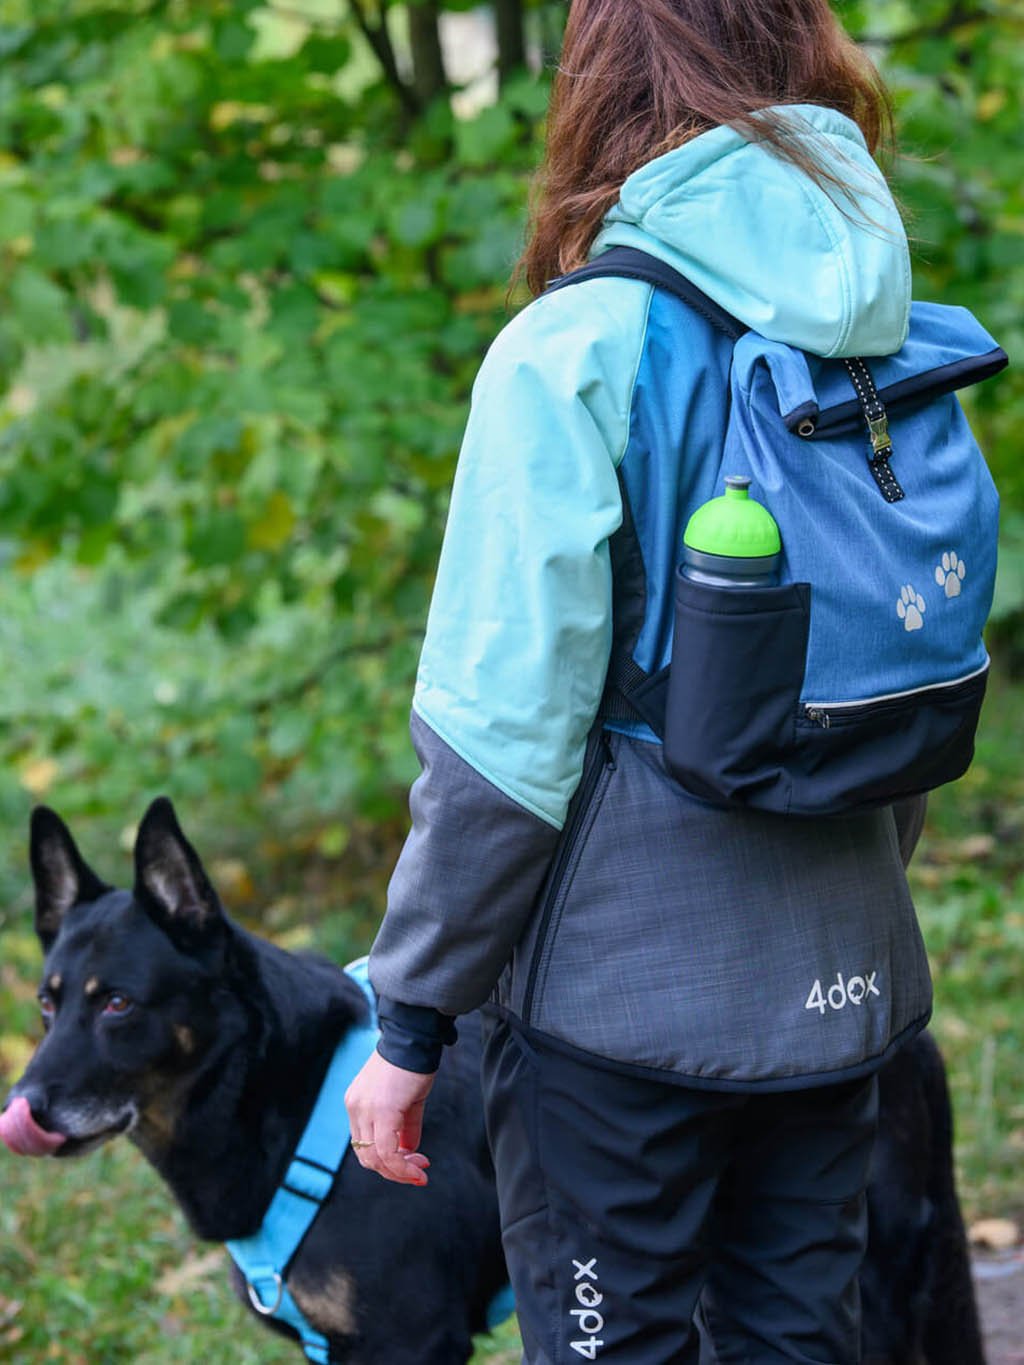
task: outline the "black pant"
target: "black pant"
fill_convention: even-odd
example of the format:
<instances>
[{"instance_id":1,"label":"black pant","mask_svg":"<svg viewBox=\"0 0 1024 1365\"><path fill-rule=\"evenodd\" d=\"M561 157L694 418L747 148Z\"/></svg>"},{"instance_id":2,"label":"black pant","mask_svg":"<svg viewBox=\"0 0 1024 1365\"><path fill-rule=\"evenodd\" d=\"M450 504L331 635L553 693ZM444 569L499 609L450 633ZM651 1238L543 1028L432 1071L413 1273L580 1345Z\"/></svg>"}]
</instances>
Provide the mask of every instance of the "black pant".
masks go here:
<instances>
[{"instance_id":1,"label":"black pant","mask_svg":"<svg viewBox=\"0 0 1024 1365\"><path fill-rule=\"evenodd\" d=\"M488 1130L495 1159L505 1247L524 1345L523 1365L563 1365L585 1359L635 1365L766 1365L775 1361L856 1365L860 1358L858 1273L866 1240L865 1189L876 1124L876 1079L767 1095L697 1090L589 1065L488 1014L484 1027L483 1078Z\"/></svg>"}]
</instances>

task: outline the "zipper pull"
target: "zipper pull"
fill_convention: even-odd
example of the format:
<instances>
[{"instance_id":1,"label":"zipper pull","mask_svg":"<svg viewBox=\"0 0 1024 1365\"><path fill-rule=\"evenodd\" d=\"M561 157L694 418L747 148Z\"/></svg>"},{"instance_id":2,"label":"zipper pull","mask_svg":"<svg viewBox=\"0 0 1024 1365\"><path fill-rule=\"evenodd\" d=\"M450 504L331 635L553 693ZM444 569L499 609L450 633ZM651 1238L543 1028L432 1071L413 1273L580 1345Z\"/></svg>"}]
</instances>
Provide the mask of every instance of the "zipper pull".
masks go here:
<instances>
[{"instance_id":1,"label":"zipper pull","mask_svg":"<svg viewBox=\"0 0 1024 1365\"><path fill-rule=\"evenodd\" d=\"M831 719L829 714L825 711L818 708L807 708L807 716L809 720L817 724L824 729L829 729L831 726Z\"/></svg>"},{"instance_id":2,"label":"zipper pull","mask_svg":"<svg viewBox=\"0 0 1024 1365\"><path fill-rule=\"evenodd\" d=\"M601 736L605 759L605 765L610 771L615 771L617 767L612 749L609 735L607 730L602 729Z\"/></svg>"}]
</instances>

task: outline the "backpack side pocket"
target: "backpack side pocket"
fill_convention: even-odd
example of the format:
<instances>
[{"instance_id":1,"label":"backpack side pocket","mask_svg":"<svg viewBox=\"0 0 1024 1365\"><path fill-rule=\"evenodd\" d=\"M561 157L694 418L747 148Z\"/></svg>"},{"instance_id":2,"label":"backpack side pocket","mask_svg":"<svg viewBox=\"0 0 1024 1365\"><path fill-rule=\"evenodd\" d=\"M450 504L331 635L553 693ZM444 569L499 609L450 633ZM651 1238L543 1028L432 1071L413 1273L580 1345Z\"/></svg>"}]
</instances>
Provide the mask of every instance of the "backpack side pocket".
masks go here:
<instances>
[{"instance_id":1,"label":"backpack side pocket","mask_svg":"<svg viewBox=\"0 0 1024 1365\"><path fill-rule=\"evenodd\" d=\"M752 805L781 812L788 811L791 785L788 769L794 750L796 719L806 664L811 604L811 584L802 582L748 588L715 586L692 581L677 570L675 589L675 624L664 739L665 766L687 791L711 803Z\"/></svg>"}]
</instances>

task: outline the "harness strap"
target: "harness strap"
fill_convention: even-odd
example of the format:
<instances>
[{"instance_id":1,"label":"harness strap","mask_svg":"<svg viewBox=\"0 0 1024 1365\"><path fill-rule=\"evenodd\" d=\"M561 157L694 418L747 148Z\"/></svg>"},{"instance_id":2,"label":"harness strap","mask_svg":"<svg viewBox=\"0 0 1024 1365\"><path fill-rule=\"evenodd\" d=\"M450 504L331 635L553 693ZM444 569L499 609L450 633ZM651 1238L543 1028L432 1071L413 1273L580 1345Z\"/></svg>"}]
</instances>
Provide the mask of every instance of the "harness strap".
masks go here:
<instances>
[{"instance_id":1,"label":"harness strap","mask_svg":"<svg viewBox=\"0 0 1024 1365\"><path fill-rule=\"evenodd\" d=\"M350 1127L344 1101L345 1092L375 1048L378 1037L375 997L367 976L366 956L348 965L345 971L361 985L370 1007L368 1022L349 1028L334 1053L314 1108L281 1184L270 1203L260 1229L250 1237L229 1241L226 1247L246 1280L251 1304L257 1312L284 1322L298 1332L306 1357L318 1365L329 1365L328 1338L311 1327L284 1284L287 1269L328 1195L349 1147Z\"/></svg>"}]
</instances>

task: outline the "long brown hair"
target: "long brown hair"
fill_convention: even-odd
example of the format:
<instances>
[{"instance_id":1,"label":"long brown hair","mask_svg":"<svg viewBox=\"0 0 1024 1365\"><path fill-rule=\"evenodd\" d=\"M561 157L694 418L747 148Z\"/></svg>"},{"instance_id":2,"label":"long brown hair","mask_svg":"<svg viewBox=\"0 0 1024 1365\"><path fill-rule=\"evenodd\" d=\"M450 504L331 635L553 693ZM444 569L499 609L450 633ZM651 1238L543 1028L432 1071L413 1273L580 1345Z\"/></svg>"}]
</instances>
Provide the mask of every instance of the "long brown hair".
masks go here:
<instances>
[{"instance_id":1,"label":"long brown hair","mask_svg":"<svg viewBox=\"0 0 1024 1365\"><path fill-rule=\"evenodd\" d=\"M872 153L893 142L892 106L886 87L874 66L842 29L825 0L572 0L549 116L546 155L536 182L528 243L517 270L535 295L555 276L582 264L627 175L649 160L718 125L728 125L795 164L825 187L843 191L841 172L822 164L788 118L765 110L772 105L811 103L835 109L857 121Z\"/></svg>"}]
</instances>

